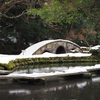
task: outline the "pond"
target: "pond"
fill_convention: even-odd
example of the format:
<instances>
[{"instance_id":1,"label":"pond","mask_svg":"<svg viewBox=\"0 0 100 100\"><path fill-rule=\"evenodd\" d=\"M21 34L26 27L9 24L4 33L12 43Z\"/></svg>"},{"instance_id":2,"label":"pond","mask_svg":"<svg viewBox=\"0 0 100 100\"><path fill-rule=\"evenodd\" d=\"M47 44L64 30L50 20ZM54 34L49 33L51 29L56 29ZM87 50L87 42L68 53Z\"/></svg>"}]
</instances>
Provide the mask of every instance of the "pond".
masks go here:
<instances>
[{"instance_id":1,"label":"pond","mask_svg":"<svg viewBox=\"0 0 100 100\"><path fill-rule=\"evenodd\" d=\"M15 83L7 83L4 81L0 81L0 100L100 100L100 75L98 74L99 75L93 74L95 75L91 77L93 78L84 79L86 78L72 78L60 80L52 81L51 82L49 81L45 84L44 85L42 84L35 85L33 84ZM38 69L40 65L37 65L38 67L34 69L33 68L32 66L27 69L27 67L23 67L22 69L17 69L16 73L29 73L29 74L34 72L38 72L40 73L45 71L46 72L50 71L61 70L60 68L70 68L79 67L92 66L96 64L86 64L82 63L84 64L66 64L52 65L45 65L41 67L43 68ZM50 70L48 67L50 66Z\"/></svg>"}]
</instances>

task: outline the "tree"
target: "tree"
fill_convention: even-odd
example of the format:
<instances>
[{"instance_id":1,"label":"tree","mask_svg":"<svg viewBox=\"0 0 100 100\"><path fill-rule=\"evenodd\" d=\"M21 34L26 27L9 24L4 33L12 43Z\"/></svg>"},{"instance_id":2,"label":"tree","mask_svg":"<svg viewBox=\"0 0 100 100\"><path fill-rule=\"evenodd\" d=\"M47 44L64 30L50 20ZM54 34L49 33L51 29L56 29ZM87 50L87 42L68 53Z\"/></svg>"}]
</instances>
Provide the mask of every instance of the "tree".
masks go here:
<instances>
[{"instance_id":1,"label":"tree","mask_svg":"<svg viewBox=\"0 0 100 100\"><path fill-rule=\"evenodd\" d=\"M73 29L77 32L79 29L79 32L81 28L86 28L90 29L95 30L96 23L97 24L100 20L100 9L99 11L100 7L100 1L98 0L62 0L64 1L58 0L50 0L47 2L45 2L43 7L39 9L35 9L35 8L28 10L27 14L31 15L31 13L34 17L34 15L38 15L42 18L44 22L49 24L50 27L55 27L55 23L56 25L60 25L59 24L66 27L66 33L64 34L68 34L66 36L70 35L70 33L71 33Z\"/></svg>"},{"instance_id":2,"label":"tree","mask_svg":"<svg viewBox=\"0 0 100 100\"><path fill-rule=\"evenodd\" d=\"M39 39L37 39L41 36L40 31L44 27L43 24L41 28L41 23L42 25L41 21L37 18L34 18L30 16L29 17L26 13L27 9L31 8L32 7L36 7L37 3L37 1L35 0L1 0L0 3L0 46L1 44L0 51L2 53L20 53L22 49L24 49L30 45L28 44L39 41ZM36 22L38 21L39 23Z\"/></svg>"},{"instance_id":3,"label":"tree","mask_svg":"<svg viewBox=\"0 0 100 100\"><path fill-rule=\"evenodd\" d=\"M99 39L100 35L99 31L100 14L100 10L99 12L100 6L100 1L98 0L0 0L0 46L1 44L0 51L2 49L4 53L4 49L7 53L9 48L9 52L11 51L18 50L18 54L20 51L20 50L25 48L31 44L29 43L34 43L45 39L54 38L65 38L69 36L70 36L71 32L73 32L76 34L73 36L78 36L79 32L82 36L81 29L83 28L87 28L92 30L96 30L98 34L97 34L96 38L94 37L96 36L88 36L88 32L84 37L87 36L92 40L92 39ZM91 41L87 39L87 37L84 39L90 42L89 44L91 45ZM10 49L14 49L15 50L10 50Z\"/></svg>"},{"instance_id":4,"label":"tree","mask_svg":"<svg viewBox=\"0 0 100 100\"><path fill-rule=\"evenodd\" d=\"M49 28L49 26L43 23L43 20L38 16L31 16L26 14L27 9L30 9L32 7L38 8L41 7L42 3L35 0L32 1L28 0L11 0L9 1L5 0L1 2L0 3L1 5L0 10L2 13L0 17L0 26L1 24L0 31L0 53L20 53L21 51L22 50L28 47L29 45L45 39L53 38L61 36L60 37L62 38L60 32L58 31L63 29L61 28L58 30L57 28L55 32L53 29ZM56 25L55 26L56 28ZM60 34L57 34L58 33Z\"/></svg>"},{"instance_id":5,"label":"tree","mask_svg":"<svg viewBox=\"0 0 100 100\"><path fill-rule=\"evenodd\" d=\"M56 0L52 0L48 3L49 2L45 2L43 7L40 9L35 9L35 8L28 10L28 14L34 14L32 15L36 14L40 16L45 22L52 23L68 23L68 24L77 22L80 19L84 16L85 16L89 19L92 19L90 18L94 19L96 18L97 20L100 19L100 12L99 10L100 6L99 8L100 1L98 0L62 0L64 1Z\"/></svg>"}]
</instances>

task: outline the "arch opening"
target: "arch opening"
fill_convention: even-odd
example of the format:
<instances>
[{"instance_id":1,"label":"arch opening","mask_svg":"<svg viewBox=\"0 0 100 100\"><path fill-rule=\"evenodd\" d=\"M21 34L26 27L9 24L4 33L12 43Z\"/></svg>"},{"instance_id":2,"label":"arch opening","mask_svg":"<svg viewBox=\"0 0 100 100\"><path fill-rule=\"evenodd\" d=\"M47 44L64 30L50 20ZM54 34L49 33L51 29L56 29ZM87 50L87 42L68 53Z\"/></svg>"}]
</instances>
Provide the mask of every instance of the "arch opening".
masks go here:
<instances>
[{"instance_id":1,"label":"arch opening","mask_svg":"<svg viewBox=\"0 0 100 100\"><path fill-rule=\"evenodd\" d=\"M43 53L47 53L46 52L50 53L50 51L48 50L44 50Z\"/></svg>"},{"instance_id":2,"label":"arch opening","mask_svg":"<svg viewBox=\"0 0 100 100\"><path fill-rule=\"evenodd\" d=\"M61 54L66 53L65 48L63 46L59 46L56 51L55 53L57 54Z\"/></svg>"}]
</instances>

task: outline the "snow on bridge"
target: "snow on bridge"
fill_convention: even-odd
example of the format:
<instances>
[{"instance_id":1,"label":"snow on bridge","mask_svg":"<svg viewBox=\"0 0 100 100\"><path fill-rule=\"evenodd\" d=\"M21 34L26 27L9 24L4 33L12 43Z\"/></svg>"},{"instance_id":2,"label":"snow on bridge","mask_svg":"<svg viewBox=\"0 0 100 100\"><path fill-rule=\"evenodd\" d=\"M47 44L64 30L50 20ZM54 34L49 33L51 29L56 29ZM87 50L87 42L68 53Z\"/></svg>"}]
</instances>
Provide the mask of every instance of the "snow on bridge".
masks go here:
<instances>
[{"instance_id":1,"label":"snow on bridge","mask_svg":"<svg viewBox=\"0 0 100 100\"><path fill-rule=\"evenodd\" d=\"M29 55L27 56L31 55L44 54L42 53L47 52L57 54L69 53L74 50L79 51L77 52L81 51L80 46L73 42L68 40L58 39L56 40L45 40L37 43L33 45L32 45L26 49L22 51L23 52L19 55Z\"/></svg>"}]
</instances>

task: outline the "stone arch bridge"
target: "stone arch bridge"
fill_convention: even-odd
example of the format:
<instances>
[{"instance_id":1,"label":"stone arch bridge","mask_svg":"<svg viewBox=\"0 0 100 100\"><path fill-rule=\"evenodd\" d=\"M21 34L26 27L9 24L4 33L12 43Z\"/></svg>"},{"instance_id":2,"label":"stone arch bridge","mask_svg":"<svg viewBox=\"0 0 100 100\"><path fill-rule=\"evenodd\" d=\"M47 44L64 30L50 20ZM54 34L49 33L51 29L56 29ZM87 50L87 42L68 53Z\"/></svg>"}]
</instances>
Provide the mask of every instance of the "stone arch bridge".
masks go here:
<instances>
[{"instance_id":1,"label":"stone arch bridge","mask_svg":"<svg viewBox=\"0 0 100 100\"><path fill-rule=\"evenodd\" d=\"M68 40L58 39L56 40L45 40L37 43L33 45L32 45L26 49L22 51L23 52L19 55L30 55L43 54L45 52L47 52L57 54L69 53L73 51L80 52L81 52L81 50L80 46L73 42Z\"/></svg>"}]
</instances>

